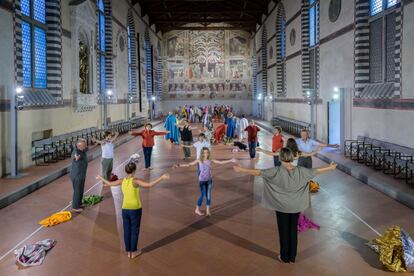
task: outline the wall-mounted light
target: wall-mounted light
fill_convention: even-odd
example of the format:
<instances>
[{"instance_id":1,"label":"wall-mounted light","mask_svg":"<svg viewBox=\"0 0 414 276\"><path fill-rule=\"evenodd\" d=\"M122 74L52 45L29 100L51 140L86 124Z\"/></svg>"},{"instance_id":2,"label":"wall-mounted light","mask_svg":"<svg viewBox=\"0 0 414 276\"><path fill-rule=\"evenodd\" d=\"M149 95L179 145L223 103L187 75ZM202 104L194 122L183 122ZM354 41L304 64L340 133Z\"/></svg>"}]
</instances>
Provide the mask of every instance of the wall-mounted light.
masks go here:
<instances>
[{"instance_id":1,"label":"wall-mounted light","mask_svg":"<svg viewBox=\"0 0 414 276\"><path fill-rule=\"evenodd\" d=\"M262 99L262 94L258 94L258 95L257 99L260 100Z\"/></svg>"},{"instance_id":2,"label":"wall-mounted light","mask_svg":"<svg viewBox=\"0 0 414 276\"><path fill-rule=\"evenodd\" d=\"M338 93L339 91L339 89L336 85L333 89L334 92Z\"/></svg>"},{"instance_id":3,"label":"wall-mounted light","mask_svg":"<svg viewBox=\"0 0 414 276\"><path fill-rule=\"evenodd\" d=\"M332 100L333 99L334 100L338 100L339 99L339 95L340 94L337 93L333 94Z\"/></svg>"},{"instance_id":4,"label":"wall-mounted light","mask_svg":"<svg viewBox=\"0 0 414 276\"><path fill-rule=\"evenodd\" d=\"M271 95L269 95L269 99L272 100L273 98L273 96Z\"/></svg>"},{"instance_id":5,"label":"wall-mounted light","mask_svg":"<svg viewBox=\"0 0 414 276\"><path fill-rule=\"evenodd\" d=\"M21 94L23 92L23 88L20 86L18 86L18 88L17 86L15 90L16 94Z\"/></svg>"},{"instance_id":6,"label":"wall-mounted light","mask_svg":"<svg viewBox=\"0 0 414 276\"><path fill-rule=\"evenodd\" d=\"M155 95L154 97L153 95L151 98L152 101L155 101L156 99Z\"/></svg>"},{"instance_id":7,"label":"wall-mounted light","mask_svg":"<svg viewBox=\"0 0 414 276\"><path fill-rule=\"evenodd\" d=\"M113 95L113 91L109 89L106 91L107 96L112 96Z\"/></svg>"}]
</instances>

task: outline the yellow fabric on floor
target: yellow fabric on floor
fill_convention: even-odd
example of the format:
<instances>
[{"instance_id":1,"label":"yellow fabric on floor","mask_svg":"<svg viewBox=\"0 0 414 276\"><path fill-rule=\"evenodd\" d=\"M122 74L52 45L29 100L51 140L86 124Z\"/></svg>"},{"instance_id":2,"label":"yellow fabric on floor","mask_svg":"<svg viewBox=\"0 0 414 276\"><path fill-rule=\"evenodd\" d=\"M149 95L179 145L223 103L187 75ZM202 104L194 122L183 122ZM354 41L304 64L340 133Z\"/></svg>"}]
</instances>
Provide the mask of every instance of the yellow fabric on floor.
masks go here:
<instances>
[{"instance_id":1,"label":"yellow fabric on floor","mask_svg":"<svg viewBox=\"0 0 414 276\"><path fill-rule=\"evenodd\" d=\"M395 272L406 272L405 264L404 259L403 245L401 240L400 227L396 226L389 228L385 231L384 235L371 241L371 243L377 246L380 257L381 262L387 270Z\"/></svg>"},{"instance_id":2,"label":"yellow fabric on floor","mask_svg":"<svg viewBox=\"0 0 414 276\"><path fill-rule=\"evenodd\" d=\"M43 227L48 227L56 225L67 221L71 219L72 217L72 215L70 211L62 211L64 212L59 212L52 215L38 222L38 224L45 226Z\"/></svg>"}]
</instances>

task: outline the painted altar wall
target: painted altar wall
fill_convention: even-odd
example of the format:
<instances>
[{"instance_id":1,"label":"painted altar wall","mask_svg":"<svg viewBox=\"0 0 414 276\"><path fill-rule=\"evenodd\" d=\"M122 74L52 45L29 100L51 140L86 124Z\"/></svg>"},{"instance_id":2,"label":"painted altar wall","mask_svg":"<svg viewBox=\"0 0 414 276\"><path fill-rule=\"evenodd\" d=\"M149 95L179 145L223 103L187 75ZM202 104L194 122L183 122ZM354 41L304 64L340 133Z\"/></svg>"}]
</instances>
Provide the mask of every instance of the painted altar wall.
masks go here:
<instances>
[{"instance_id":1,"label":"painted altar wall","mask_svg":"<svg viewBox=\"0 0 414 276\"><path fill-rule=\"evenodd\" d=\"M252 80L251 59L249 34L241 31L225 31L171 31L163 35L163 110L170 110L185 104L197 105L214 104L232 104L235 110L251 115Z\"/></svg>"}]
</instances>

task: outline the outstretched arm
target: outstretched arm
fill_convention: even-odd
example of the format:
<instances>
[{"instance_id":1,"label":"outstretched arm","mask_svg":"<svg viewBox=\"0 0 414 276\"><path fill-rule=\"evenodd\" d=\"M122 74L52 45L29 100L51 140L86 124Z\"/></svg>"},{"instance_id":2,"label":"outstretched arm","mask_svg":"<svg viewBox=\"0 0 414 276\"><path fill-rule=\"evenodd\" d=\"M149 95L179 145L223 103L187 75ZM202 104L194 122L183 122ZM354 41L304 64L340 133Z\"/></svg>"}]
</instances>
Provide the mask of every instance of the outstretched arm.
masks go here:
<instances>
[{"instance_id":1,"label":"outstretched arm","mask_svg":"<svg viewBox=\"0 0 414 276\"><path fill-rule=\"evenodd\" d=\"M262 149L263 148L256 148L256 151L261 152L267 155L275 156L279 156L280 153L278 152L274 152Z\"/></svg>"},{"instance_id":2,"label":"outstretched arm","mask_svg":"<svg viewBox=\"0 0 414 276\"><path fill-rule=\"evenodd\" d=\"M113 138L112 137L111 142L113 142L118 138L119 134L118 132L115 132L115 134Z\"/></svg>"},{"instance_id":3,"label":"outstretched arm","mask_svg":"<svg viewBox=\"0 0 414 276\"><path fill-rule=\"evenodd\" d=\"M122 179L119 179L115 181L110 181L103 178L103 177L99 175L95 178L98 180L101 180L104 184L104 186L118 186L122 184Z\"/></svg>"},{"instance_id":4,"label":"outstretched arm","mask_svg":"<svg viewBox=\"0 0 414 276\"><path fill-rule=\"evenodd\" d=\"M99 140L98 140L94 137L92 138L92 142L99 144L102 144L106 142Z\"/></svg>"},{"instance_id":5,"label":"outstretched arm","mask_svg":"<svg viewBox=\"0 0 414 276\"><path fill-rule=\"evenodd\" d=\"M195 160L189 163L183 164L178 164L174 165L175 168L180 167L188 167L196 165L198 162L198 160Z\"/></svg>"},{"instance_id":6,"label":"outstretched arm","mask_svg":"<svg viewBox=\"0 0 414 276\"><path fill-rule=\"evenodd\" d=\"M236 172L246 173L247 174L255 176L260 176L261 174L260 170L254 169L250 169L239 166L235 166L233 167Z\"/></svg>"},{"instance_id":7,"label":"outstretched arm","mask_svg":"<svg viewBox=\"0 0 414 276\"><path fill-rule=\"evenodd\" d=\"M128 133L132 136L142 136L143 132L144 131L131 131Z\"/></svg>"},{"instance_id":8,"label":"outstretched arm","mask_svg":"<svg viewBox=\"0 0 414 276\"><path fill-rule=\"evenodd\" d=\"M330 165L324 167L318 168L316 168L316 174L321 174L327 172L332 171L336 169L337 165L337 164L333 162L331 163L330 164Z\"/></svg>"},{"instance_id":9,"label":"outstretched arm","mask_svg":"<svg viewBox=\"0 0 414 276\"><path fill-rule=\"evenodd\" d=\"M216 164L226 164L231 163L235 163L238 161L234 158L227 160L220 160L222 161L214 159L211 161Z\"/></svg>"},{"instance_id":10,"label":"outstretched arm","mask_svg":"<svg viewBox=\"0 0 414 276\"><path fill-rule=\"evenodd\" d=\"M152 187L160 183L161 181L166 180L170 178L169 174L163 174L162 176L152 181L148 182L136 178L135 177L133 183L135 188L136 187L141 186L141 187L148 188Z\"/></svg>"}]
</instances>

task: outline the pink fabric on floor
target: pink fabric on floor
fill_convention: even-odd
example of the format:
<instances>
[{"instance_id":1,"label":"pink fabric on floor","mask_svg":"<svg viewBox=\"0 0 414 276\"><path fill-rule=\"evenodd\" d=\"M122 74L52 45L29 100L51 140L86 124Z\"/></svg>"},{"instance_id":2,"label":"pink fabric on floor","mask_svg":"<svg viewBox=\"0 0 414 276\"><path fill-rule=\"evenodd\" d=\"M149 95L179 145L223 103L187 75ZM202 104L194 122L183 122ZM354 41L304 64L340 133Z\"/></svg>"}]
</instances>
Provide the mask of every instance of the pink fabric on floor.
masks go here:
<instances>
[{"instance_id":1,"label":"pink fabric on floor","mask_svg":"<svg viewBox=\"0 0 414 276\"><path fill-rule=\"evenodd\" d=\"M315 223L308 218L303 214L301 213L299 217L298 226L298 232L305 232L306 230L314 228L315 229L320 229L320 226Z\"/></svg>"}]
</instances>

